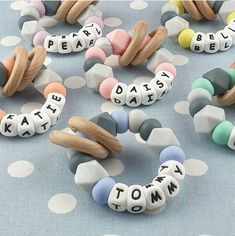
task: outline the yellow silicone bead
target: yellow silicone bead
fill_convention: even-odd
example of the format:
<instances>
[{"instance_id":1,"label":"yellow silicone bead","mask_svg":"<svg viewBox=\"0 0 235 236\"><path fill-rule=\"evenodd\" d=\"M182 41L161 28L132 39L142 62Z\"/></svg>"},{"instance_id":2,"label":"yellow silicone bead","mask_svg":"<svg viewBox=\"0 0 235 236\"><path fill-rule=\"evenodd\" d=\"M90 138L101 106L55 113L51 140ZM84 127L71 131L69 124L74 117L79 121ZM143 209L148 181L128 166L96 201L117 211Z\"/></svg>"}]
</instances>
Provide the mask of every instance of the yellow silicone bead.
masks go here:
<instances>
[{"instance_id":1,"label":"yellow silicone bead","mask_svg":"<svg viewBox=\"0 0 235 236\"><path fill-rule=\"evenodd\" d=\"M235 12L231 12L227 17L226 21L227 23L228 25L229 23L232 19L235 19Z\"/></svg>"},{"instance_id":2,"label":"yellow silicone bead","mask_svg":"<svg viewBox=\"0 0 235 236\"><path fill-rule=\"evenodd\" d=\"M179 14L180 16L183 15L184 11L184 7L181 1L182 0L170 0L170 2L178 6L179 10Z\"/></svg>"},{"instance_id":3,"label":"yellow silicone bead","mask_svg":"<svg viewBox=\"0 0 235 236\"><path fill-rule=\"evenodd\" d=\"M189 48L191 44L192 39L195 33L192 29L185 29L179 33L178 38L178 42L181 47L185 48Z\"/></svg>"}]
</instances>

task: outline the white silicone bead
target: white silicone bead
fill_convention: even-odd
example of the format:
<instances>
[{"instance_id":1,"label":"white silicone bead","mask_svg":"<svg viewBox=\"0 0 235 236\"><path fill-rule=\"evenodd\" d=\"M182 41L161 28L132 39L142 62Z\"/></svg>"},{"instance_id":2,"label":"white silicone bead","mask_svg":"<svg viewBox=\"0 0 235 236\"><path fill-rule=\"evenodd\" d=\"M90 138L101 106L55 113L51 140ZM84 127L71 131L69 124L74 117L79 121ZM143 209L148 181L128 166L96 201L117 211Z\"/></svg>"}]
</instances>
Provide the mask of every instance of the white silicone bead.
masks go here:
<instances>
[{"instance_id":1,"label":"white silicone bead","mask_svg":"<svg viewBox=\"0 0 235 236\"><path fill-rule=\"evenodd\" d=\"M151 80L149 84L154 87L155 91L156 89L157 96L157 100L159 100L163 98L167 93L169 89L168 90L168 86L167 83L163 80L162 80L157 77L155 77L155 78Z\"/></svg>"},{"instance_id":2,"label":"white silicone bead","mask_svg":"<svg viewBox=\"0 0 235 236\"><path fill-rule=\"evenodd\" d=\"M21 35L30 42L32 43L33 41L33 39L36 33L40 31L44 31L43 27L42 27L38 21L34 20L35 21L26 21L23 25L21 32Z\"/></svg>"},{"instance_id":3,"label":"white silicone bead","mask_svg":"<svg viewBox=\"0 0 235 236\"><path fill-rule=\"evenodd\" d=\"M196 32L193 37L191 43L190 48L193 52L197 52L199 53L204 51L205 50L206 36L204 33L200 32Z\"/></svg>"},{"instance_id":4,"label":"white silicone bead","mask_svg":"<svg viewBox=\"0 0 235 236\"><path fill-rule=\"evenodd\" d=\"M219 40L217 36L215 36L217 35L213 33L209 33L207 34L206 35L205 48L205 52L210 53L214 53L218 51L219 49Z\"/></svg>"},{"instance_id":5,"label":"white silicone bead","mask_svg":"<svg viewBox=\"0 0 235 236\"><path fill-rule=\"evenodd\" d=\"M108 172L95 160L94 160L79 164L76 171L74 178L76 184L82 188L88 193L91 194L91 191L96 182L98 182L101 178L109 176Z\"/></svg>"},{"instance_id":6,"label":"white silicone bead","mask_svg":"<svg viewBox=\"0 0 235 236\"><path fill-rule=\"evenodd\" d=\"M44 42L44 46L47 51L47 52L51 52L54 53L58 52L58 39L59 37L55 35L50 35L46 37Z\"/></svg>"},{"instance_id":7,"label":"white silicone bead","mask_svg":"<svg viewBox=\"0 0 235 236\"><path fill-rule=\"evenodd\" d=\"M31 115L29 114L19 114L17 118L17 132L20 137L30 137L34 135L35 133L35 128L34 121Z\"/></svg>"},{"instance_id":8,"label":"white silicone bead","mask_svg":"<svg viewBox=\"0 0 235 236\"><path fill-rule=\"evenodd\" d=\"M178 16L179 14L179 9L177 5L169 2L165 4L164 4L161 10L161 15L162 15L167 12L175 12Z\"/></svg>"},{"instance_id":9,"label":"white silicone bead","mask_svg":"<svg viewBox=\"0 0 235 236\"><path fill-rule=\"evenodd\" d=\"M17 134L17 115L15 114L7 114L2 118L1 123L1 134L8 137L12 137L17 136L18 132Z\"/></svg>"},{"instance_id":10,"label":"white silicone bead","mask_svg":"<svg viewBox=\"0 0 235 236\"><path fill-rule=\"evenodd\" d=\"M235 43L235 20L231 20L229 24L226 26L224 30L226 30L231 36L233 40L233 46Z\"/></svg>"},{"instance_id":11,"label":"white silicone bead","mask_svg":"<svg viewBox=\"0 0 235 236\"><path fill-rule=\"evenodd\" d=\"M137 109L132 110L129 114L129 130L133 133L138 133L140 129L140 128L143 123L147 118L147 116L145 112L141 110Z\"/></svg>"},{"instance_id":12,"label":"white silicone bead","mask_svg":"<svg viewBox=\"0 0 235 236\"><path fill-rule=\"evenodd\" d=\"M233 40L231 35L225 30L221 30L216 33L216 34L219 40L219 50L222 51L227 51L233 44Z\"/></svg>"},{"instance_id":13,"label":"white silicone bead","mask_svg":"<svg viewBox=\"0 0 235 236\"><path fill-rule=\"evenodd\" d=\"M230 0L228 1L224 1L224 2L221 7L218 13L218 14L226 24L227 17L231 12L235 12L235 4L234 0Z\"/></svg>"},{"instance_id":14,"label":"white silicone bead","mask_svg":"<svg viewBox=\"0 0 235 236\"><path fill-rule=\"evenodd\" d=\"M58 39L58 52L62 54L64 54L71 53L72 51L72 46L69 36L65 35L61 35L63 36L59 36Z\"/></svg>"},{"instance_id":15,"label":"white silicone bead","mask_svg":"<svg viewBox=\"0 0 235 236\"><path fill-rule=\"evenodd\" d=\"M30 113L30 114L34 122L35 128L36 133L40 134L44 133L48 131L51 125L51 122L49 116L45 113L38 109L35 110Z\"/></svg>"},{"instance_id":16,"label":"white silicone bead","mask_svg":"<svg viewBox=\"0 0 235 236\"><path fill-rule=\"evenodd\" d=\"M127 87L129 87L124 83L118 82L113 88L111 94L111 101L116 104L119 105L124 105L126 102Z\"/></svg>"},{"instance_id":17,"label":"white silicone bead","mask_svg":"<svg viewBox=\"0 0 235 236\"><path fill-rule=\"evenodd\" d=\"M124 184L120 183L116 183L113 187L109 195L108 202L108 206L115 211L122 212L126 210L127 208L127 202L128 186Z\"/></svg>"},{"instance_id":18,"label":"white silicone bead","mask_svg":"<svg viewBox=\"0 0 235 236\"><path fill-rule=\"evenodd\" d=\"M228 143L228 147L233 150L235 150L235 128L233 128L231 133L229 137Z\"/></svg>"},{"instance_id":19,"label":"white silicone bead","mask_svg":"<svg viewBox=\"0 0 235 236\"><path fill-rule=\"evenodd\" d=\"M160 80L162 80L166 82L168 86L168 90L170 90L172 87L172 83L174 78L173 74L170 73L170 72L162 70L158 70L160 71L157 71L156 75L154 76Z\"/></svg>"},{"instance_id":20,"label":"white silicone bead","mask_svg":"<svg viewBox=\"0 0 235 236\"><path fill-rule=\"evenodd\" d=\"M48 100L47 100L45 104L42 106L41 111L45 113L49 116L51 123L51 125L55 125L57 121L58 120L61 113L61 111L59 107L53 103Z\"/></svg>"},{"instance_id":21,"label":"white silicone bead","mask_svg":"<svg viewBox=\"0 0 235 236\"><path fill-rule=\"evenodd\" d=\"M130 107L139 107L137 106L141 105L141 92L138 85L133 84L129 84L131 85L128 85L127 89L126 98L126 105Z\"/></svg>"},{"instance_id":22,"label":"white silicone bead","mask_svg":"<svg viewBox=\"0 0 235 236\"><path fill-rule=\"evenodd\" d=\"M86 45L85 46L85 42L84 38L80 37L82 36L77 33L71 33L69 36L72 46L72 51L74 52L78 52L84 50L84 49Z\"/></svg>"},{"instance_id":23,"label":"white silicone bead","mask_svg":"<svg viewBox=\"0 0 235 236\"><path fill-rule=\"evenodd\" d=\"M187 99L189 103L192 103L195 99L200 98L205 98L210 101L212 101L212 97L210 93L205 89L201 88L198 88L191 90L189 94L188 95Z\"/></svg>"},{"instance_id":24,"label":"white silicone bead","mask_svg":"<svg viewBox=\"0 0 235 236\"><path fill-rule=\"evenodd\" d=\"M101 48L104 52L107 58L108 57L111 55L112 55L113 51L112 45L108 38L103 37L98 39L97 39L95 43L95 47L97 47Z\"/></svg>"},{"instance_id":25,"label":"white silicone bead","mask_svg":"<svg viewBox=\"0 0 235 236\"><path fill-rule=\"evenodd\" d=\"M61 95L63 94L55 93L49 93L47 97L47 101L49 101L56 105L61 109L59 110L63 110L66 100L65 96Z\"/></svg>"},{"instance_id":26,"label":"white silicone bead","mask_svg":"<svg viewBox=\"0 0 235 236\"><path fill-rule=\"evenodd\" d=\"M21 12L21 16L29 15L32 16L37 20L39 20L40 16L39 12L38 11L35 7L29 5L29 6L24 7Z\"/></svg>"},{"instance_id":27,"label":"white silicone bead","mask_svg":"<svg viewBox=\"0 0 235 236\"><path fill-rule=\"evenodd\" d=\"M83 27L78 33L85 41L85 48L88 48L94 46L96 40L96 36L91 28L85 28Z\"/></svg>"},{"instance_id":28,"label":"white silicone bead","mask_svg":"<svg viewBox=\"0 0 235 236\"><path fill-rule=\"evenodd\" d=\"M141 92L141 101L143 105L150 105L154 103L157 99L157 93L153 85L152 85L148 83L144 82L139 85L139 88Z\"/></svg>"},{"instance_id":29,"label":"white silicone bead","mask_svg":"<svg viewBox=\"0 0 235 236\"><path fill-rule=\"evenodd\" d=\"M132 213L139 213L143 212L146 208L146 200L143 187L139 185L132 185L128 187L127 204L127 210Z\"/></svg>"},{"instance_id":30,"label":"white silicone bead","mask_svg":"<svg viewBox=\"0 0 235 236\"><path fill-rule=\"evenodd\" d=\"M82 28L84 29L91 30L95 36L96 39L100 38L102 35L102 30L100 26L98 24L94 23L89 23L91 24L87 24Z\"/></svg>"}]
</instances>

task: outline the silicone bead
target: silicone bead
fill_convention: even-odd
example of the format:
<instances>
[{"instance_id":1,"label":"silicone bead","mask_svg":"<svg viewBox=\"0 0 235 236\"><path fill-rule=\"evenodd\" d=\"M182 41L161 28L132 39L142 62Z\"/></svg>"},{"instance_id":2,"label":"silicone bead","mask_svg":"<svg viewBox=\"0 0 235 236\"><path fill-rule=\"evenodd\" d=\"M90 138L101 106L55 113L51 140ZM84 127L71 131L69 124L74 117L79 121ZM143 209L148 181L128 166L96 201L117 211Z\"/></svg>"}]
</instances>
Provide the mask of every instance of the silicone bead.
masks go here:
<instances>
[{"instance_id":1,"label":"silicone bead","mask_svg":"<svg viewBox=\"0 0 235 236\"><path fill-rule=\"evenodd\" d=\"M112 189L115 184L115 180L109 177L104 177L97 182L92 189L92 197L96 203L101 204L99 205L104 205L108 203L108 201L109 195Z\"/></svg>"},{"instance_id":2,"label":"silicone bead","mask_svg":"<svg viewBox=\"0 0 235 236\"><path fill-rule=\"evenodd\" d=\"M88 24L95 23L100 26L101 30L102 29L104 28L104 24L101 18L96 16L90 16L92 17L87 18L84 24L84 25Z\"/></svg>"},{"instance_id":3,"label":"silicone bead","mask_svg":"<svg viewBox=\"0 0 235 236\"><path fill-rule=\"evenodd\" d=\"M3 87L7 82L8 78L8 74L7 70L4 65L0 62L0 87Z\"/></svg>"},{"instance_id":4,"label":"silicone bead","mask_svg":"<svg viewBox=\"0 0 235 236\"><path fill-rule=\"evenodd\" d=\"M41 0L31 0L30 2L30 6L31 6L35 7L38 11L40 15L40 17L43 17L44 16L46 11L44 5Z\"/></svg>"},{"instance_id":5,"label":"silicone bead","mask_svg":"<svg viewBox=\"0 0 235 236\"><path fill-rule=\"evenodd\" d=\"M85 60L84 65L84 71L86 72L90 69L96 64L102 64L103 62L101 59L97 58L93 58L91 59Z\"/></svg>"},{"instance_id":6,"label":"silicone bead","mask_svg":"<svg viewBox=\"0 0 235 236\"><path fill-rule=\"evenodd\" d=\"M2 118L1 122L0 127L1 134L8 137L12 137L17 136L17 115L15 114L7 114Z\"/></svg>"},{"instance_id":7,"label":"silicone bead","mask_svg":"<svg viewBox=\"0 0 235 236\"><path fill-rule=\"evenodd\" d=\"M128 113L124 111L117 110L113 112L112 113L111 115L116 122L117 124L117 133L121 133L119 134L125 133L128 129L129 126Z\"/></svg>"},{"instance_id":8,"label":"silicone bead","mask_svg":"<svg viewBox=\"0 0 235 236\"><path fill-rule=\"evenodd\" d=\"M154 128L161 128L162 126L160 122L158 120L154 119L148 119L144 121L140 128L139 132L140 136L143 140L147 141L147 140L151 133Z\"/></svg>"},{"instance_id":9,"label":"silicone bead","mask_svg":"<svg viewBox=\"0 0 235 236\"><path fill-rule=\"evenodd\" d=\"M162 63L157 66L155 70L155 74L159 71L165 71L163 70L170 72L175 78L177 73L177 72L176 68L173 64L165 62L166 63Z\"/></svg>"},{"instance_id":10,"label":"silicone bead","mask_svg":"<svg viewBox=\"0 0 235 236\"><path fill-rule=\"evenodd\" d=\"M196 80L195 80L192 85L192 90L198 88L202 88L208 91L211 95L212 97L214 94L214 88L210 81L206 80L208 79L201 78Z\"/></svg>"},{"instance_id":11,"label":"silicone bead","mask_svg":"<svg viewBox=\"0 0 235 236\"><path fill-rule=\"evenodd\" d=\"M3 60L2 63L6 69L7 71L7 77L9 78L14 67L15 61L13 58L10 58Z\"/></svg>"},{"instance_id":12,"label":"silicone bead","mask_svg":"<svg viewBox=\"0 0 235 236\"><path fill-rule=\"evenodd\" d=\"M31 15L23 15L25 16L21 16L18 20L18 26L20 30L22 30L24 23L28 21L33 21L38 20L36 18Z\"/></svg>"},{"instance_id":13,"label":"silicone bead","mask_svg":"<svg viewBox=\"0 0 235 236\"><path fill-rule=\"evenodd\" d=\"M100 85L99 87L99 91L102 97L107 98L105 99L109 99L111 98L111 94L114 87L118 82L115 78L108 78L104 80L103 80Z\"/></svg>"},{"instance_id":14,"label":"silicone bead","mask_svg":"<svg viewBox=\"0 0 235 236\"><path fill-rule=\"evenodd\" d=\"M211 105L212 104L211 101L210 101L205 98L201 97L200 99L200 97L196 99L190 104L189 108L189 112L192 117L207 105Z\"/></svg>"},{"instance_id":15,"label":"silicone bead","mask_svg":"<svg viewBox=\"0 0 235 236\"><path fill-rule=\"evenodd\" d=\"M182 164L184 163L185 159L185 154L182 148L181 148L177 146L169 146L165 148L160 152L159 157L160 162L163 163L167 161L172 160L179 162Z\"/></svg>"},{"instance_id":16,"label":"silicone bead","mask_svg":"<svg viewBox=\"0 0 235 236\"><path fill-rule=\"evenodd\" d=\"M228 147L233 150L235 150L235 128L233 128L229 137L228 143Z\"/></svg>"},{"instance_id":17,"label":"silicone bead","mask_svg":"<svg viewBox=\"0 0 235 236\"><path fill-rule=\"evenodd\" d=\"M95 47L97 47L101 48L104 52L107 58L108 57L113 53L113 50L112 45L108 38L103 37L98 39L97 39L95 43Z\"/></svg>"},{"instance_id":18,"label":"silicone bead","mask_svg":"<svg viewBox=\"0 0 235 236\"><path fill-rule=\"evenodd\" d=\"M233 124L231 122L227 121L223 121L216 126L212 132L212 138L215 143L221 145L227 145L229 138L233 128Z\"/></svg>"},{"instance_id":19,"label":"silicone bead","mask_svg":"<svg viewBox=\"0 0 235 236\"><path fill-rule=\"evenodd\" d=\"M36 33L33 38L33 44L35 47L40 45L44 46L44 42L47 36L49 36L49 33L46 31L40 31Z\"/></svg>"},{"instance_id":20,"label":"silicone bead","mask_svg":"<svg viewBox=\"0 0 235 236\"><path fill-rule=\"evenodd\" d=\"M61 3L61 1L59 0L53 0L47 1L49 0L44 0L41 2L43 2L45 9L47 17L48 16L52 16L56 14L57 10L59 7Z\"/></svg>"},{"instance_id":21,"label":"silicone bead","mask_svg":"<svg viewBox=\"0 0 235 236\"><path fill-rule=\"evenodd\" d=\"M49 83L44 89L43 93L45 98L47 98L48 94L53 93L58 93L64 95L62 96L66 96L66 89L64 85L58 82L51 82L53 83Z\"/></svg>"},{"instance_id":22,"label":"silicone bead","mask_svg":"<svg viewBox=\"0 0 235 236\"><path fill-rule=\"evenodd\" d=\"M226 19L226 23L229 24L231 20L235 19L235 12L231 12L227 17Z\"/></svg>"},{"instance_id":23,"label":"silicone bead","mask_svg":"<svg viewBox=\"0 0 235 236\"><path fill-rule=\"evenodd\" d=\"M40 15L37 9L34 7L30 5L29 5L25 7L24 7L21 12L21 16L25 16L26 14L26 16L30 15L37 20L39 20L40 16Z\"/></svg>"},{"instance_id":24,"label":"silicone bead","mask_svg":"<svg viewBox=\"0 0 235 236\"><path fill-rule=\"evenodd\" d=\"M17 133L20 137L24 137L25 138L33 136L35 133L35 127L33 119L31 115L27 114L20 114L17 118Z\"/></svg>"},{"instance_id":25,"label":"silicone bead","mask_svg":"<svg viewBox=\"0 0 235 236\"><path fill-rule=\"evenodd\" d=\"M170 0L170 3L172 3L176 5L177 5L177 6L179 10L179 15L183 15L184 11L184 7L181 1L182 0Z\"/></svg>"},{"instance_id":26,"label":"silicone bead","mask_svg":"<svg viewBox=\"0 0 235 236\"><path fill-rule=\"evenodd\" d=\"M184 29L183 32L182 30L178 36L178 42L181 47L185 48L189 48L191 44L193 38L195 34L195 32L191 29Z\"/></svg>"},{"instance_id":27,"label":"silicone bead","mask_svg":"<svg viewBox=\"0 0 235 236\"><path fill-rule=\"evenodd\" d=\"M215 3L213 7L213 11L215 12L216 15L218 13L220 9L224 2L225 1L215 1Z\"/></svg>"},{"instance_id":28,"label":"silicone bead","mask_svg":"<svg viewBox=\"0 0 235 236\"><path fill-rule=\"evenodd\" d=\"M111 95L111 101L117 105L124 105L126 101L126 97L127 91L128 86L126 84L118 82L113 88Z\"/></svg>"},{"instance_id":29,"label":"silicone bead","mask_svg":"<svg viewBox=\"0 0 235 236\"><path fill-rule=\"evenodd\" d=\"M235 84L235 69L231 68L229 68L226 72L230 75L231 81L230 79L230 84L229 89L231 89Z\"/></svg>"},{"instance_id":30,"label":"silicone bead","mask_svg":"<svg viewBox=\"0 0 235 236\"><path fill-rule=\"evenodd\" d=\"M210 101L212 101L212 97L210 93L206 90L201 88L195 88L197 89L193 89L188 95L188 98L187 99L189 103L190 103L196 99L200 97L202 97L208 99Z\"/></svg>"},{"instance_id":31,"label":"silicone bead","mask_svg":"<svg viewBox=\"0 0 235 236\"><path fill-rule=\"evenodd\" d=\"M147 117L146 113L141 110L137 109L132 110L129 114L129 130L133 133L139 133L140 128L144 122L147 118Z\"/></svg>"},{"instance_id":32,"label":"silicone bead","mask_svg":"<svg viewBox=\"0 0 235 236\"><path fill-rule=\"evenodd\" d=\"M225 23L226 23L226 21L227 17L230 13L235 11L235 5L233 0L229 0L231 1L224 1L224 2L221 6L218 13L221 18L222 18Z\"/></svg>"},{"instance_id":33,"label":"silicone bead","mask_svg":"<svg viewBox=\"0 0 235 236\"><path fill-rule=\"evenodd\" d=\"M178 15L173 11L168 11L162 14L160 19L161 25L165 26L165 23L169 20L175 17L176 16Z\"/></svg>"},{"instance_id":34,"label":"silicone bead","mask_svg":"<svg viewBox=\"0 0 235 236\"><path fill-rule=\"evenodd\" d=\"M103 50L98 47L91 47L93 48L89 48L86 52L85 55L85 59L88 60L88 59L97 58L101 59L103 63L105 62L106 58L106 56Z\"/></svg>"},{"instance_id":35,"label":"silicone bead","mask_svg":"<svg viewBox=\"0 0 235 236\"><path fill-rule=\"evenodd\" d=\"M163 15L165 13L170 11L171 12L175 12L178 16L179 14L179 7L177 5L170 2L169 2L165 4L164 4L161 10L161 15Z\"/></svg>"},{"instance_id":36,"label":"silicone bead","mask_svg":"<svg viewBox=\"0 0 235 236\"><path fill-rule=\"evenodd\" d=\"M44 30L38 21L34 20L35 21L26 21L23 25L21 33L22 36L30 42L32 43L33 42L33 38L37 32L42 31Z\"/></svg>"}]
</instances>

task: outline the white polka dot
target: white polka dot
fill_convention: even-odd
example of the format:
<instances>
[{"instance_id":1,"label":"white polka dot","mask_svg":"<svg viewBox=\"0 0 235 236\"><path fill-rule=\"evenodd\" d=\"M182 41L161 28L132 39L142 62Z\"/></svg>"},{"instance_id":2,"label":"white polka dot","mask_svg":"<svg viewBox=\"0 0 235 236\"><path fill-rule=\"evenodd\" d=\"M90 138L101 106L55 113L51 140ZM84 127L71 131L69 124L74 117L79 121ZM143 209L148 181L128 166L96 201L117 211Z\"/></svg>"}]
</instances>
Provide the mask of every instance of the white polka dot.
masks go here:
<instances>
[{"instance_id":1,"label":"white polka dot","mask_svg":"<svg viewBox=\"0 0 235 236\"><path fill-rule=\"evenodd\" d=\"M111 17L104 19L104 24L109 27L116 27L121 25L122 24L122 20L120 18L114 17Z\"/></svg>"},{"instance_id":2,"label":"white polka dot","mask_svg":"<svg viewBox=\"0 0 235 236\"><path fill-rule=\"evenodd\" d=\"M68 88L73 89L77 89L82 87L85 86L86 82L85 79L79 76L73 76L66 78L64 81L64 85Z\"/></svg>"},{"instance_id":3,"label":"white polka dot","mask_svg":"<svg viewBox=\"0 0 235 236\"><path fill-rule=\"evenodd\" d=\"M29 5L29 3L25 1L17 1L12 3L11 4L11 9L16 10L21 10L25 7Z\"/></svg>"},{"instance_id":4,"label":"white polka dot","mask_svg":"<svg viewBox=\"0 0 235 236\"><path fill-rule=\"evenodd\" d=\"M144 213L147 214L158 214L164 210L166 206L166 204L164 204L164 205L158 208L154 209L145 210Z\"/></svg>"},{"instance_id":5,"label":"white polka dot","mask_svg":"<svg viewBox=\"0 0 235 236\"><path fill-rule=\"evenodd\" d=\"M13 162L13 163L9 165L7 171L8 169L8 174L13 177L19 178L23 178L28 176L31 175L34 170L34 165L31 163L27 161L20 160L20 161Z\"/></svg>"},{"instance_id":6,"label":"white polka dot","mask_svg":"<svg viewBox=\"0 0 235 236\"><path fill-rule=\"evenodd\" d=\"M138 85L139 85L144 82L149 82L154 78L148 77L142 76L144 77L139 77L135 79L134 80L133 82Z\"/></svg>"},{"instance_id":7,"label":"white polka dot","mask_svg":"<svg viewBox=\"0 0 235 236\"><path fill-rule=\"evenodd\" d=\"M25 114L29 114L30 113L34 110L36 109L40 109L42 106L42 104L34 102L30 102L25 104L21 107L21 113Z\"/></svg>"},{"instance_id":8,"label":"white polka dot","mask_svg":"<svg viewBox=\"0 0 235 236\"><path fill-rule=\"evenodd\" d=\"M55 18L51 17L46 17L48 16L41 18L39 21L40 25L43 27L51 27L55 26L58 22Z\"/></svg>"},{"instance_id":9,"label":"white polka dot","mask_svg":"<svg viewBox=\"0 0 235 236\"><path fill-rule=\"evenodd\" d=\"M48 202L48 206L49 210L53 212L53 213L60 214L64 214L70 212L74 209L77 204L77 202L74 196L70 194L66 193L61 193L54 195Z\"/></svg>"},{"instance_id":10,"label":"white polka dot","mask_svg":"<svg viewBox=\"0 0 235 236\"><path fill-rule=\"evenodd\" d=\"M208 168L207 164L203 161L196 159L189 159L185 161L184 165L186 172L187 175L194 176L201 176L205 174L208 170Z\"/></svg>"},{"instance_id":11,"label":"white polka dot","mask_svg":"<svg viewBox=\"0 0 235 236\"><path fill-rule=\"evenodd\" d=\"M52 62L52 59L51 58L47 56L44 62L44 65L47 66Z\"/></svg>"},{"instance_id":12,"label":"white polka dot","mask_svg":"<svg viewBox=\"0 0 235 236\"><path fill-rule=\"evenodd\" d=\"M177 102L174 106L174 110L179 113L181 114L188 115L189 113L189 102L187 101L179 101L181 102Z\"/></svg>"},{"instance_id":13,"label":"white polka dot","mask_svg":"<svg viewBox=\"0 0 235 236\"><path fill-rule=\"evenodd\" d=\"M140 137L139 133L136 133L135 136L136 140L141 143L145 144L147 142Z\"/></svg>"},{"instance_id":14,"label":"white polka dot","mask_svg":"<svg viewBox=\"0 0 235 236\"><path fill-rule=\"evenodd\" d=\"M140 10L145 9L148 5L148 3L146 1L142 0L135 0L130 3L130 8L134 9L135 10Z\"/></svg>"},{"instance_id":15,"label":"white polka dot","mask_svg":"<svg viewBox=\"0 0 235 236\"><path fill-rule=\"evenodd\" d=\"M115 158L106 158L108 159L104 160L101 162L100 163L105 169L109 174L111 176L116 176L120 174L124 171L124 167L123 163L119 160Z\"/></svg>"},{"instance_id":16,"label":"white polka dot","mask_svg":"<svg viewBox=\"0 0 235 236\"><path fill-rule=\"evenodd\" d=\"M119 56L117 55L112 55L108 57L107 57L105 61L105 64L112 67L116 67L119 66Z\"/></svg>"},{"instance_id":17,"label":"white polka dot","mask_svg":"<svg viewBox=\"0 0 235 236\"><path fill-rule=\"evenodd\" d=\"M106 112L111 113L116 110L123 110L123 106L119 106L110 101L108 101L104 102L101 106L101 110L102 112Z\"/></svg>"},{"instance_id":18,"label":"white polka dot","mask_svg":"<svg viewBox=\"0 0 235 236\"><path fill-rule=\"evenodd\" d=\"M21 42L21 38L20 38L16 36L7 36L3 38L2 38L0 42L1 45L4 46L8 47L12 46L16 46L17 45Z\"/></svg>"},{"instance_id":19,"label":"white polka dot","mask_svg":"<svg viewBox=\"0 0 235 236\"><path fill-rule=\"evenodd\" d=\"M174 55L174 57L172 63L177 66L182 66L188 63L189 62L189 58L185 57L187 56L181 55Z\"/></svg>"}]
</instances>

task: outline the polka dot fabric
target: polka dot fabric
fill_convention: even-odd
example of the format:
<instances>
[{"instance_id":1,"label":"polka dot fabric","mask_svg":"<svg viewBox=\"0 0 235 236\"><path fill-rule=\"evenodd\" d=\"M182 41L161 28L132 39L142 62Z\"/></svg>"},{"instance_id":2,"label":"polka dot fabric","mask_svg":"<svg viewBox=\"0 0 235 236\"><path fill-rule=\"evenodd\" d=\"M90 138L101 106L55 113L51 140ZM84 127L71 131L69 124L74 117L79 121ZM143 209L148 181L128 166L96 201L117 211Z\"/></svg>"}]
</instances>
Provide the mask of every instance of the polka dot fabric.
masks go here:
<instances>
[{"instance_id":1,"label":"polka dot fabric","mask_svg":"<svg viewBox=\"0 0 235 236\"><path fill-rule=\"evenodd\" d=\"M1 137L0 144L0 166L1 190L0 198L1 216L0 228L5 230L3 235L55 235L85 235L110 236L133 235L154 235L221 236L234 235L233 219L235 218L235 192L232 187L235 180L234 169L235 161L233 152L215 145L208 138L195 134L191 118L187 113L187 103L184 102L194 78L199 77L203 72L213 68L219 63L222 68L227 68L230 64L235 52L235 48L221 54L210 56L201 54L194 57L189 51L182 52L177 45L168 40L163 45L174 54L174 65L180 65L177 69L177 82L166 100L153 106L144 109L148 116L155 117L162 121L163 125L172 128L184 147L188 158L184 165L187 177L180 195L172 204L170 209L160 212L149 212L145 215L139 216L117 214L94 203L81 191L74 185L73 176L66 166L68 158L65 150L50 144L46 136L38 136L29 140L9 139ZM65 107L63 115L57 123L57 128L61 130L66 128L66 122L71 115L78 114L85 117L91 117L102 111L112 112L117 109L109 102L105 102L98 94L94 94L84 86L82 67L84 59L83 55L71 56L60 58L51 54L47 59L50 68L54 70L64 78L64 84L67 89L70 106ZM154 157L146 154L147 149L144 141L137 135L133 139L127 134L121 136L121 141L126 148L115 163L102 163L112 176L116 179L129 185L137 183L142 184L149 180L159 164L157 161L151 168L149 164ZM147 21L152 29L159 25L160 10L166 1L153 1L135 0L133 1L104 1L98 4L106 18L118 18L119 20L111 20L113 26L105 26L104 35L116 28L130 28L139 18ZM0 9L4 9L0 15L0 22L4 22L4 27L0 27L0 59L6 58L15 46L21 44L29 47L28 43L23 40L19 42L16 38L5 41L6 37L13 36L21 39L16 23L21 9L29 2L21 0L17 1L0 1ZM0 102L3 108L18 113L23 109L25 113L35 108L44 101L40 94L29 88L24 95L18 94L12 98L10 104L7 99L0 95ZM128 68L122 71L115 67L117 75L123 82L130 83L135 80L136 83L143 82L152 74L148 73L141 68ZM218 24L205 24L205 32L218 30ZM235 122L234 109L227 109L226 114L230 121ZM106 59L107 64L117 65L117 58L112 56ZM65 32L65 26L56 27L57 32ZM51 24L52 20L44 19L45 24ZM131 111L126 107L117 107L122 110ZM77 28L71 25L71 31ZM194 76L191 76L193 70Z\"/></svg>"}]
</instances>

